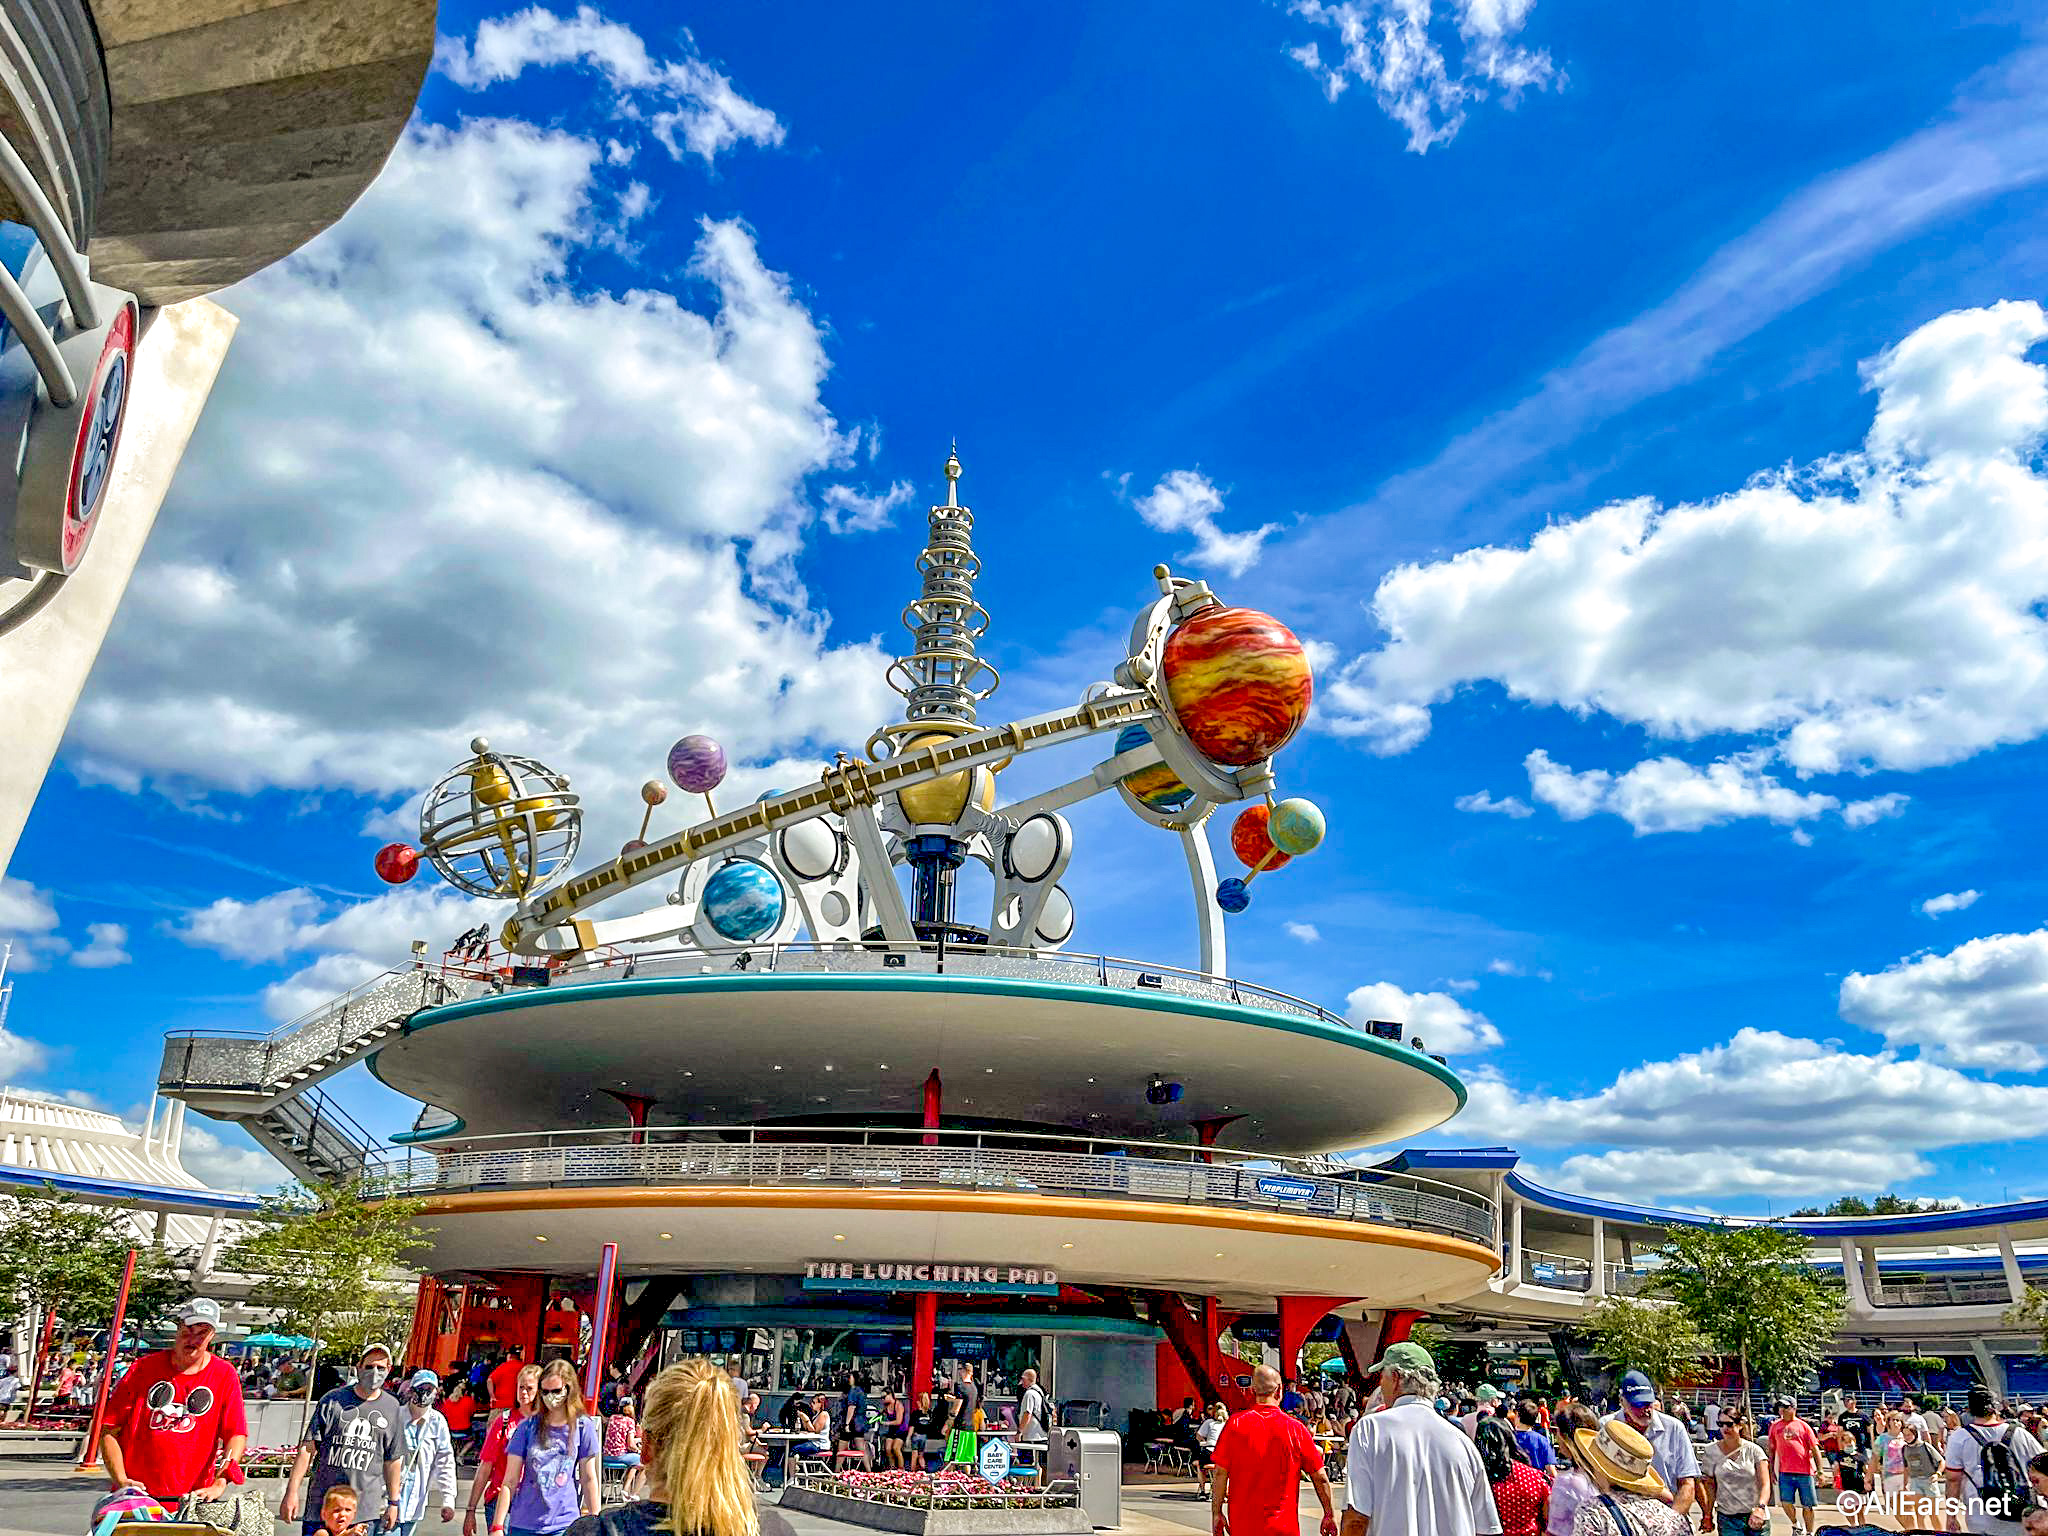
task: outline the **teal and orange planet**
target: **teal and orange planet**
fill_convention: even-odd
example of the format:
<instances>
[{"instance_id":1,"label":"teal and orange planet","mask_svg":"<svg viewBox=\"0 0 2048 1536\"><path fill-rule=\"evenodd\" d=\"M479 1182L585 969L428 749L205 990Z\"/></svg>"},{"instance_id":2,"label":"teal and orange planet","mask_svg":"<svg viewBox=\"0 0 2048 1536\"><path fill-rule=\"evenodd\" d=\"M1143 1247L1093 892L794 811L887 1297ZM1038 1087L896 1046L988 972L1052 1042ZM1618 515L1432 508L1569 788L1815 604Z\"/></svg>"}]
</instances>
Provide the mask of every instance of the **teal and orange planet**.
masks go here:
<instances>
[{"instance_id":1,"label":"teal and orange planet","mask_svg":"<svg viewBox=\"0 0 2048 1536\"><path fill-rule=\"evenodd\" d=\"M1195 799L1195 792L1163 762L1132 771L1119 781L1140 803L1157 812L1171 815L1184 809ZM1144 724L1133 724L1124 728L1115 739L1114 753L1119 755L1147 744L1152 737Z\"/></svg>"},{"instance_id":2,"label":"teal and orange planet","mask_svg":"<svg viewBox=\"0 0 2048 1536\"><path fill-rule=\"evenodd\" d=\"M1241 767L1268 759L1298 731L1307 718L1313 693L1312 671L1303 645L1282 622L1251 608L1217 607L1200 610L1169 634L1162 654L1162 671L1169 703L1182 730L1202 756L1225 767Z\"/></svg>"}]
</instances>

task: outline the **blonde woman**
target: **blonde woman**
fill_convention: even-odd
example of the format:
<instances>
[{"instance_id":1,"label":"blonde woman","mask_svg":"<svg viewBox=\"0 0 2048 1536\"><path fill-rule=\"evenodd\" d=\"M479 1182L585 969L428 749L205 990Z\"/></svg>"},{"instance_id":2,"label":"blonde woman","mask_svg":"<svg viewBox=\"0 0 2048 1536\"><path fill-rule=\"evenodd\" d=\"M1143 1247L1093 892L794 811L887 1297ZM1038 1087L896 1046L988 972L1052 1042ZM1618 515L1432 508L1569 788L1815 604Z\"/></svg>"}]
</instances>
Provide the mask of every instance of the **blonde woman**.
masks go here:
<instances>
[{"instance_id":1,"label":"blonde woman","mask_svg":"<svg viewBox=\"0 0 2048 1536\"><path fill-rule=\"evenodd\" d=\"M477 1536L476 1518L480 1504L484 1507L487 1523L503 1476L505 1452L511 1433L519 1423L537 1410L541 1367L527 1364L516 1372L512 1406L493 1415L487 1428L465 1514L463 1536Z\"/></svg>"},{"instance_id":2,"label":"blonde woman","mask_svg":"<svg viewBox=\"0 0 2048 1536\"><path fill-rule=\"evenodd\" d=\"M644 1394L642 1418L643 1456L651 1498L579 1519L564 1536L784 1536L796 1534L777 1509L756 1507L752 1483L742 1456L741 1429L732 1377L707 1359L696 1358L666 1368L649 1384Z\"/></svg>"},{"instance_id":3,"label":"blonde woman","mask_svg":"<svg viewBox=\"0 0 2048 1536\"><path fill-rule=\"evenodd\" d=\"M580 1514L595 1514L599 1506L600 1435L595 1419L586 1413L570 1362L558 1359L543 1367L539 1383L539 1413L520 1422L507 1443L504 1475L493 1508L489 1536L559 1536Z\"/></svg>"}]
</instances>

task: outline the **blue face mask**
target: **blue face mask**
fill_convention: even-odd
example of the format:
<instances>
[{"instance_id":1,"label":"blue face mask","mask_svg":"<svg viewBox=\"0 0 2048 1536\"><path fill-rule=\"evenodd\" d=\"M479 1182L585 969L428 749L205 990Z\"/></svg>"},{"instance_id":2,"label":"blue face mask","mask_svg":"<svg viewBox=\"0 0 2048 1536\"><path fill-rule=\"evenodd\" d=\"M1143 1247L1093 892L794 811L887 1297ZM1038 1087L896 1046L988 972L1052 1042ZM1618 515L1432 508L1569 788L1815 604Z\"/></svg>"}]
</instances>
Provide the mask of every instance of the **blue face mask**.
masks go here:
<instances>
[{"instance_id":1,"label":"blue face mask","mask_svg":"<svg viewBox=\"0 0 2048 1536\"><path fill-rule=\"evenodd\" d=\"M1440 1414L1448 1416L1451 1411L1452 1405L1449 1399L1440 1396L1436 1401L1436 1408Z\"/></svg>"}]
</instances>

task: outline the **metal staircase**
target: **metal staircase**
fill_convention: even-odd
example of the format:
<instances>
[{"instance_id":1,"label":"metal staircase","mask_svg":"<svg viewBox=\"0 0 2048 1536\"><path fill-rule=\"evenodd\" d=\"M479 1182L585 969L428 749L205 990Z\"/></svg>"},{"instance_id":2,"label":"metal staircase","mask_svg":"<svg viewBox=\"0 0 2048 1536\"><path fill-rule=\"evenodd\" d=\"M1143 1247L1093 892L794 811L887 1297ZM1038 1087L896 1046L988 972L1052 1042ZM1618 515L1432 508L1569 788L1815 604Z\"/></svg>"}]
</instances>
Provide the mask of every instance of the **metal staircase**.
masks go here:
<instances>
[{"instance_id":1,"label":"metal staircase","mask_svg":"<svg viewBox=\"0 0 2048 1536\"><path fill-rule=\"evenodd\" d=\"M267 1034L185 1031L166 1037L158 1088L167 1096L182 1099L212 1118L243 1125L255 1139L302 1179L358 1178L371 1169L380 1151L376 1140L315 1085L399 1035L414 1013L489 990L483 980L416 967L390 970Z\"/></svg>"}]
</instances>

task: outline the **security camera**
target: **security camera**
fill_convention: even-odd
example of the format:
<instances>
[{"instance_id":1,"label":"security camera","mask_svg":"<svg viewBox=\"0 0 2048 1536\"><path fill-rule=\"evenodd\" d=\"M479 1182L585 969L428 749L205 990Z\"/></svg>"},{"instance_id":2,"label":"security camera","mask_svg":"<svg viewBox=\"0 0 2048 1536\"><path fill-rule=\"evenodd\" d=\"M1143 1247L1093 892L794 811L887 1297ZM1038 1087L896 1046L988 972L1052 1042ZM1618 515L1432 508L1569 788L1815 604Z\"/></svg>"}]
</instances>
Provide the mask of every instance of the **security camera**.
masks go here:
<instances>
[{"instance_id":1,"label":"security camera","mask_svg":"<svg viewBox=\"0 0 2048 1536\"><path fill-rule=\"evenodd\" d=\"M1147 1102L1155 1106L1162 1106L1179 1102L1183 1096L1183 1085L1178 1082L1168 1082L1155 1072L1152 1076L1146 1092Z\"/></svg>"}]
</instances>

